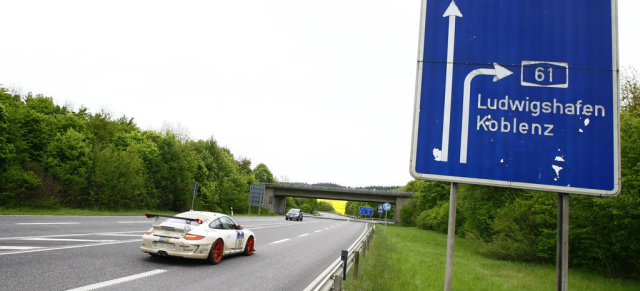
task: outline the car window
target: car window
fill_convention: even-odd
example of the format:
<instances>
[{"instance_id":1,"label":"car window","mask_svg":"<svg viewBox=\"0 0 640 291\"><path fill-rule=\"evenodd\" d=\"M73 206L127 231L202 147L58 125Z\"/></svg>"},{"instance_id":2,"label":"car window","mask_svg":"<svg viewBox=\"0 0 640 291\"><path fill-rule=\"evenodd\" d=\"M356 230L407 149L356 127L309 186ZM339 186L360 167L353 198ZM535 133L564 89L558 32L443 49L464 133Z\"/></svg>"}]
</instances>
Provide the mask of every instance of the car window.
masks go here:
<instances>
[{"instance_id":1,"label":"car window","mask_svg":"<svg viewBox=\"0 0 640 291\"><path fill-rule=\"evenodd\" d=\"M298 209L290 209L290 211L288 212L293 213L298 213L301 211Z\"/></svg>"},{"instance_id":2,"label":"car window","mask_svg":"<svg viewBox=\"0 0 640 291\"><path fill-rule=\"evenodd\" d=\"M209 226L210 228L215 229L223 229L223 227L220 221L220 219L217 219L213 221Z\"/></svg>"},{"instance_id":3,"label":"car window","mask_svg":"<svg viewBox=\"0 0 640 291\"><path fill-rule=\"evenodd\" d=\"M237 229L237 227L234 221L227 217L221 217L220 219L223 229Z\"/></svg>"}]
</instances>

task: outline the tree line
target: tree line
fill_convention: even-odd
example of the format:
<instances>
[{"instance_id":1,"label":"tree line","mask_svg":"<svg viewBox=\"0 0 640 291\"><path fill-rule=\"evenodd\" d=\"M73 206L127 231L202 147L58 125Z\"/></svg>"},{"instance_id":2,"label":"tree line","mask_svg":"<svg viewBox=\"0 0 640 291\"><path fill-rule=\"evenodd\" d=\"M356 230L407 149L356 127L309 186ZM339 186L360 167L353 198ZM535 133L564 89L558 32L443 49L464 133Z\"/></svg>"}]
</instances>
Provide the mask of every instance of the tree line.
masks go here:
<instances>
[{"instance_id":1,"label":"tree line","mask_svg":"<svg viewBox=\"0 0 640 291\"><path fill-rule=\"evenodd\" d=\"M640 280L640 83L635 72L631 70L621 81L621 102L620 125L622 185L620 194L616 198L597 197L581 195L570 195L569 266L592 270L608 276ZM557 219L557 193L468 185L459 185L456 228L457 233L475 241L479 251L494 258L533 262L554 263L556 258ZM400 211L401 224L447 233L450 185L443 182L415 180L404 186L404 191L417 193Z\"/></svg>"},{"instance_id":2,"label":"tree line","mask_svg":"<svg viewBox=\"0 0 640 291\"><path fill-rule=\"evenodd\" d=\"M228 148L221 146L213 139L193 141L170 130L160 132L138 128L131 117L114 118L109 112L90 113L84 106L75 111L65 106L56 105L50 97L28 94L24 96L10 93L6 88L0 88L0 207L55 208L61 207L91 209L124 210L151 209L155 210L182 211L190 209L192 200L192 184L199 184L199 189L195 202L195 209L228 212L232 206L236 213L247 211L249 187L253 183L262 182L275 183L275 179L266 165L260 164L252 169L250 160L246 158L236 159Z\"/></svg>"}]
</instances>

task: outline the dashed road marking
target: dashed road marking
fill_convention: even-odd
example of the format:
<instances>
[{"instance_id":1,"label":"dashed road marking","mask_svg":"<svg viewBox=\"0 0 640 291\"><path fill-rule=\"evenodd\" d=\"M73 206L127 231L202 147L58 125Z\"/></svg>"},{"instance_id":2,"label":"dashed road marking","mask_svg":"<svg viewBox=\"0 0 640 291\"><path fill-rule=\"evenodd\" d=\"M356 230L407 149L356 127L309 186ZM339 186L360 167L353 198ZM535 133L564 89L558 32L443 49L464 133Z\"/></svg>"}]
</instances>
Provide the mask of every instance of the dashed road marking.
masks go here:
<instances>
[{"instance_id":1,"label":"dashed road marking","mask_svg":"<svg viewBox=\"0 0 640 291\"><path fill-rule=\"evenodd\" d=\"M75 224L80 224L80 222L18 222L17 225L58 225Z\"/></svg>"},{"instance_id":2,"label":"dashed road marking","mask_svg":"<svg viewBox=\"0 0 640 291\"><path fill-rule=\"evenodd\" d=\"M72 289L66 291L84 291L95 290L101 288L107 287L126 282L139 279L150 276L166 272L167 270L158 269L156 270L147 272L115 279L94 284Z\"/></svg>"},{"instance_id":3,"label":"dashed road marking","mask_svg":"<svg viewBox=\"0 0 640 291\"><path fill-rule=\"evenodd\" d=\"M38 247L22 246L0 246L0 250L27 250L38 249L42 247Z\"/></svg>"},{"instance_id":4,"label":"dashed road marking","mask_svg":"<svg viewBox=\"0 0 640 291\"><path fill-rule=\"evenodd\" d=\"M119 241L100 243L95 243L79 245L67 246L48 248L44 248L32 249L17 251L12 252L0 253L0 256L6 255L19 254L48 251L59 250L79 248L88 247L107 245L125 243L138 242L142 241L140 239L137 239L133 240Z\"/></svg>"},{"instance_id":5,"label":"dashed road marking","mask_svg":"<svg viewBox=\"0 0 640 291\"><path fill-rule=\"evenodd\" d=\"M26 238L20 239L18 240L27 241L46 241L59 242L57 241L66 242L100 242L98 243L107 242L114 242L117 240L101 240L81 239L77 239L57 238L49 238L35 237L33 238Z\"/></svg>"},{"instance_id":6,"label":"dashed road marking","mask_svg":"<svg viewBox=\"0 0 640 291\"><path fill-rule=\"evenodd\" d=\"M270 243L272 244L276 244L288 241L291 239L284 239L282 240L277 241Z\"/></svg>"}]
</instances>

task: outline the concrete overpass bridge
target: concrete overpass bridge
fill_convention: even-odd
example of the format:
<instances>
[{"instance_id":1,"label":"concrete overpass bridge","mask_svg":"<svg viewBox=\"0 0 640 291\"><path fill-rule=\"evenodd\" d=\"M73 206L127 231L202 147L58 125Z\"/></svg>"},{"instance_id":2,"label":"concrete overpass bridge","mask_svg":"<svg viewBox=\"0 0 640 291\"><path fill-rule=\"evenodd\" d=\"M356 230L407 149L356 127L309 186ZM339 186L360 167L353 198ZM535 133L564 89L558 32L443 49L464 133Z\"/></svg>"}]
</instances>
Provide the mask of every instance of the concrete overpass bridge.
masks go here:
<instances>
[{"instance_id":1,"label":"concrete overpass bridge","mask_svg":"<svg viewBox=\"0 0 640 291\"><path fill-rule=\"evenodd\" d=\"M265 188L262 207L274 213L284 214L286 205L286 197L296 197L320 199L336 200L377 203L381 204L386 202L396 205L394 220L398 224L400 210L404 205L408 199L416 193L408 192L369 190L356 189L333 187L319 187L294 184L276 183L265 183Z\"/></svg>"}]
</instances>

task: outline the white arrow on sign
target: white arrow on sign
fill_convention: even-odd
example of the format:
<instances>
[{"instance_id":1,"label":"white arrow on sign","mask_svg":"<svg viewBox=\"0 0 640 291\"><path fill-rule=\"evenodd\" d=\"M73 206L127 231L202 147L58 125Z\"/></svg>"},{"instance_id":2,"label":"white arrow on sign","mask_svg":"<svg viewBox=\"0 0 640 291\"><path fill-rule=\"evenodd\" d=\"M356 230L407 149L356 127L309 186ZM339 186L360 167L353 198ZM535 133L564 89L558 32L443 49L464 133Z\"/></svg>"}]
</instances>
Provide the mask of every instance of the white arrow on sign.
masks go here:
<instances>
[{"instance_id":1,"label":"white arrow on sign","mask_svg":"<svg viewBox=\"0 0 640 291\"><path fill-rule=\"evenodd\" d=\"M463 109L462 118L461 147L460 145L460 163L466 163L467 161L468 138L470 98L471 84L473 78L479 75L494 75L493 81L496 82L514 73L494 62L494 69L486 69L488 68L477 69L469 73L466 77L464 83Z\"/></svg>"},{"instance_id":2,"label":"white arrow on sign","mask_svg":"<svg viewBox=\"0 0 640 291\"><path fill-rule=\"evenodd\" d=\"M455 31L456 17L462 17L461 13L454 1L452 1L442 17L449 17L448 43L447 58L446 76L443 123L443 137L441 151L440 161L447 162L448 158L450 123L451 102L452 86L453 64L455 37Z\"/></svg>"}]
</instances>

